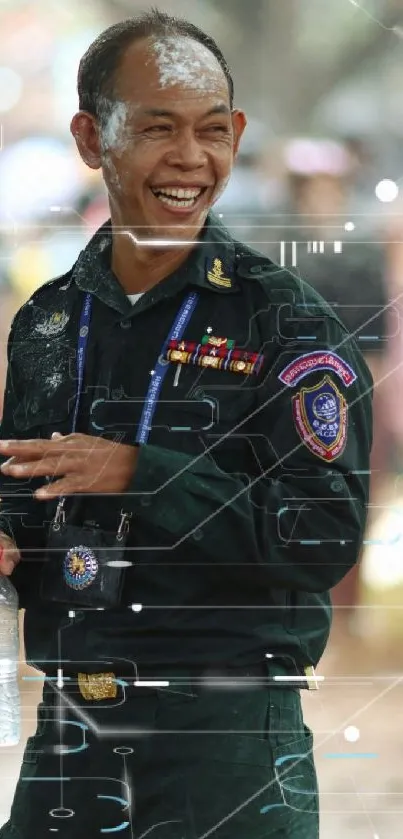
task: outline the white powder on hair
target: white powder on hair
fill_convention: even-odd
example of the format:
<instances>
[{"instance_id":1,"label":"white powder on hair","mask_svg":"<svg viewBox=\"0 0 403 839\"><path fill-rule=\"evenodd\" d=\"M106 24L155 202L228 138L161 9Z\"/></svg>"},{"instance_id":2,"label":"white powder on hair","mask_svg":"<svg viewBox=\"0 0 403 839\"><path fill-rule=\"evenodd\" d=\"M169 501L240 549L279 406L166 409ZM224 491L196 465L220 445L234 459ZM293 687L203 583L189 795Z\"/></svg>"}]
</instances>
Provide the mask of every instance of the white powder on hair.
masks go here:
<instances>
[{"instance_id":1,"label":"white powder on hair","mask_svg":"<svg viewBox=\"0 0 403 839\"><path fill-rule=\"evenodd\" d=\"M168 36L153 42L151 48L154 54L158 70L161 87L169 87L179 85L198 91L206 91L216 89L218 85L222 83L223 70L214 54L202 44L185 37Z\"/></svg>"}]
</instances>

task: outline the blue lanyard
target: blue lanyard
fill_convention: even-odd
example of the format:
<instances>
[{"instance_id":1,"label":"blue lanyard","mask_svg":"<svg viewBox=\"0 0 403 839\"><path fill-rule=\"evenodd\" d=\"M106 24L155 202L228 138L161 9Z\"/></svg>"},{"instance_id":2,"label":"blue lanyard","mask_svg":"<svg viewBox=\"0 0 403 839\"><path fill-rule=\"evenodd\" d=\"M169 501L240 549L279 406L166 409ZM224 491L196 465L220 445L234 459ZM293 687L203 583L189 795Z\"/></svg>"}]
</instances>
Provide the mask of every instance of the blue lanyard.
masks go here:
<instances>
[{"instance_id":1,"label":"blue lanyard","mask_svg":"<svg viewBox=\"0 0 403 839\"><path fill-rule=\"evenodd\" d=\"M144 404L136 436L136 443L145 444L149 437L152 427L152 422L161 392L162 385L168 369L169 363L164 357L170 341L180 340L189 322L198 302L198 294L192 291L185 299L182 304L168 335L163 344L154 369L151 378ZM77 355L77 393L72 426L72 434L76 429L77 419L83 384L85 362L87 349L92 308L92 295L88 293L85 297L80 319Z\"/></svg>"},{"instance_id":2,"label":"blue lanyard","mask_svg":"<svg viewBox=\"0 0 403 839\"><path fill-rule=\"evenodd\" d=\"M92 310L92 299L91 294L87 293L85 297L80 319L77 353L77 379L78 379L76 400L73 418L72 429L73 434L76 429L80 399L81 397L84 373L85 361L88 339L90 322Z\"/></svg>"},{"instance_id":3,"label":"blue lanyard","mask_svg":"<svg viewBox=\"0 0 403 839\"><path fill-rule=\"evenodd\" d=\"M144 404L140 421L136 437L136 443L145 444L147 441L152 428L152 421L159 398L163 382L167 373L169 362L164 358L169 342L181 338L197 304L198 300L198 295L192 291L184 301L177 315L169 333L163 344L162 348L153 372Z\"/></svg>"}]
</instances>

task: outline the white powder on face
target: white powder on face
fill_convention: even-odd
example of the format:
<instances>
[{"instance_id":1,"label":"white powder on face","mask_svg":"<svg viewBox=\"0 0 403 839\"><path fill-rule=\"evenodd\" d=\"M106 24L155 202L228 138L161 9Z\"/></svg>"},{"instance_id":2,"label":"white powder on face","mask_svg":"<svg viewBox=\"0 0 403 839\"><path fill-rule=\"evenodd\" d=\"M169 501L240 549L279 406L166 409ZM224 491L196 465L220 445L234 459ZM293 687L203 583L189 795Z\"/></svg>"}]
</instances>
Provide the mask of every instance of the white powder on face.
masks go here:
<instances>
[{"instance_id":1,"label":"white powder on face","mask_svg":"<svg viewBox=\"0 0 403 839\"><path fill-rule=\"evenodd\" d=\"M128 147L129 141L126 128L128 120L129 110L129 106L124 101L116 101L111 108L109 102L105 101L100 103L100 112L107 110L109 114L106 120L101 120L100 140L101 146L102 160L105 171L108 175L110 184L119 192L122 188L121 179L111 155L112 152L114 158L118 158L122 156Z\"/></svg>"},{"instance_id":2,"label":"white powder on face","mask_svg":"<svg viewBox=\"0 0 403 839\"><path fill-rule=\"evenodd\" d=\"M106 122L101 129L101 142L103 151L109 150L113 150L118 156L124 152L127 146L126 129L128 118L129 109L127 104L122 101L118 101L114 104Z\"/></svg>"},{"instance_id":3,"label":"white powder on face","mask_svg":"<svg viewBox=\"0 0 403 839\"><path fill-rule=\"evenodd\" d=\"M213 91L222 86L223 76L223 71L217 59L204 45L185 37L178 37L168 36L164 38L154 41L151 47L158 68L160 84L162 88L178 85L202 92Z\"/></svg>"},{"instance_id":4,"label":"white powder on face","mask_svg":"<svg viewBox=\"0 0 403 839\"><path fill-rule=\"evenodd\" d=\"M115 191L120 192L122 191L122 185L121 178L111 157L108 153L105 153L103 157L103 163L104 171L107 176L107 180L112 187L114 187Z\"/></svg>"}]
</instances>

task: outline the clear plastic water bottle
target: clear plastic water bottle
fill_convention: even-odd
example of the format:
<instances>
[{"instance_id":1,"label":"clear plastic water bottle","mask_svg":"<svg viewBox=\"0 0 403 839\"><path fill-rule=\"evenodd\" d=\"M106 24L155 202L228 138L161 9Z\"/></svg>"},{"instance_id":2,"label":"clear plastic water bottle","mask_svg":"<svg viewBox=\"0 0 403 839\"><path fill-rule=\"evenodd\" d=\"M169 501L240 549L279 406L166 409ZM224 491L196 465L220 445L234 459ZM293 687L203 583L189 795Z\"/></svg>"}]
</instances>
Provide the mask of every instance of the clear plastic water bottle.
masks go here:
<instances>
[{"instance_id":1,"label":"clear plastic water bottle","mask_svg":"<svg viewBox=\"0 0 403 839\"><path fill-rule=\"evenodd\" d=\"M17 591L8 577L0 574L0 746L11 746L17 744L20 739L20 699L18 681L19 637L18 614L18 596Z\"/></svg>"}]
</instances>

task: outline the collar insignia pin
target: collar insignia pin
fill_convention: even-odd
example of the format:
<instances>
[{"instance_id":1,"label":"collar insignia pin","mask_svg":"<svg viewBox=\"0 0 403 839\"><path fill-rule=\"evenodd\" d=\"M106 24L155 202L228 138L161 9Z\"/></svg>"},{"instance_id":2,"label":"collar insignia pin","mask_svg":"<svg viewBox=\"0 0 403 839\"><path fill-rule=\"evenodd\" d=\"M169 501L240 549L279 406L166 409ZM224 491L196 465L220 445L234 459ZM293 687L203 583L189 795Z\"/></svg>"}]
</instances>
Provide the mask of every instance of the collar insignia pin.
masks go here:
<instances>
[{"instance_id":1,"label":"collar insignia pin","mask_svg":"<svg viewBox=\"0 0 403 839\"><path fill-rule=\"evenodd\" d=\"M210 283L219 287L232 288L232 281L230 278L223 276L223 265L220 259L216 258L214 260L212 269L207 272L207 277Z\"/></svg>"}]
</instances>

